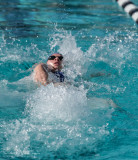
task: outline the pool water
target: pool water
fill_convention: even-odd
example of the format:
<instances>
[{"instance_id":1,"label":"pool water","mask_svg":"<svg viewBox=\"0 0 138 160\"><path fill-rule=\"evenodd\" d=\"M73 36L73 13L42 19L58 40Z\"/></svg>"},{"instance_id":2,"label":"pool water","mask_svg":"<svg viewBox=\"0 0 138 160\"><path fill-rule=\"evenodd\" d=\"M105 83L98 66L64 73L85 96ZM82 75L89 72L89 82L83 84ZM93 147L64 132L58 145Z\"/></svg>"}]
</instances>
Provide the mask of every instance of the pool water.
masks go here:
<instances>
[{"instance_id":1,"label":"pool water","mask_svg":"<svg viewBox=\"0 0 138 160\"><path fill-rule=\"evenodd\" d=\"M0 3L0 8L1 12L0 19L1 24L0 31L0 135L0 160L45 160L49 159L64 160L68 160L72 159L77 160L138 160L138 119L137 81L138 65L138 29L135 23L118 5L114 0L97 0L78 0L74 1L70 0L6 0ZM52 84L38 87L33 81L32 76L33 68L36 63L46 62L47 56L54 52L58 52L64 55L64 66L63 71L66 77L66 81L71 84L61 85L56 87ZM132 1L138 6L137 0Z\"/></svg>"}]
</instances>

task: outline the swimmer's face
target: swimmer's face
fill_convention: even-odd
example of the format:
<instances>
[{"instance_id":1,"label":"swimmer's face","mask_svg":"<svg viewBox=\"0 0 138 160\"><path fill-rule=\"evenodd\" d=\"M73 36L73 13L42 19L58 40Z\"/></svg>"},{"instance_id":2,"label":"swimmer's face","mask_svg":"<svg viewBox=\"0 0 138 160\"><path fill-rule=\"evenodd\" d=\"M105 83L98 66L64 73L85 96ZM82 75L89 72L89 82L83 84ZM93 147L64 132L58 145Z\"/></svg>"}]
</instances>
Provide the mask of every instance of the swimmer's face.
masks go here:
<instances>
[{"instance_id":1,"label":"swimmer's face","mask_svg":"<svg viewBox=\"0 0 138 160\"><path fill-rule=\"evenodd\" d=\"M63 56L60 54L57 53L53 54L48 58L47 65L51 67L52 67L53 70L58 70L62 69L62 64Z\"/></svg>"}]
</instances>

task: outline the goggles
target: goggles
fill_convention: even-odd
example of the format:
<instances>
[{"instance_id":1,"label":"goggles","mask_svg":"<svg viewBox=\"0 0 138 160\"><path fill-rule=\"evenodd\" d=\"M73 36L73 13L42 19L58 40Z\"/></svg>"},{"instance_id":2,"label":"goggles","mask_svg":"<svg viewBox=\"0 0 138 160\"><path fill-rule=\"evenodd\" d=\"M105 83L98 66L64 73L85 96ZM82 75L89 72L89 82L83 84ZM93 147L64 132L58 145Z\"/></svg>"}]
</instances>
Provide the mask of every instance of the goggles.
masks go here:
<instances>
[{"instance_id":1,"label":"goggles","mask_svg":"<svg viewBox=\"0 0 138 160\"><path fill-rule=\"evenodd\" d=\"M63 58L63 56L56 56L52 55L53 56L49 56L48 59L49 60L53 60L57 57L58 57L61 62Z\"/></svg>"}]
</instances>

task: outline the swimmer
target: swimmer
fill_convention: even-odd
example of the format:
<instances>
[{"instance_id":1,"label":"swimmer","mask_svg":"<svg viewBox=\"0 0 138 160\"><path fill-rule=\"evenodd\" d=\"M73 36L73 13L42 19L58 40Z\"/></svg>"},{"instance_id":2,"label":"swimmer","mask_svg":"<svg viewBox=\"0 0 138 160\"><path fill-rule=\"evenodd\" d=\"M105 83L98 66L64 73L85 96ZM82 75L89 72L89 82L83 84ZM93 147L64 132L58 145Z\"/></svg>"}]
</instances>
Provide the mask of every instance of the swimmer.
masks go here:
<instances>
[{"instance_id":1,"label":"swimmer","mask_svg":"<svg viewBox=\"0 0 138 160\"><path fill-rule=\"evenodd\" d=\"M61 71L62 67L63 57L62 55L58 53L55 53L49 56L47 61L45 65L45 63L41 63L37 65L34 69L34 81L38 83L39 84L46 85L52 82L52 83L56 84L54 83L59 83L64 82L64 76L62 72Z\"/></svg>"},{"instance_id":2,"label":"swimmer","mask_svg":"<svg viewBox=\"0 0 138 160\"><path fill-rule=\"evenodd\" d=\"M63 73L62 74L61 70L63 66L62 67L63 58L62 54L56 53L55 53L50 56L49 56L47 61L45 65L45 63L41 63L37 65L34 69L34 81L38 83L39 84L46 85L52 82L55 85L61 84L61 82L64 82L64 78L65 80ZM91 77L95 77L104 76L104 74L102 73L97 73L95 74L91 74ZM69 82L65 84L70 84Z\"/></svg>"}]
</instances>

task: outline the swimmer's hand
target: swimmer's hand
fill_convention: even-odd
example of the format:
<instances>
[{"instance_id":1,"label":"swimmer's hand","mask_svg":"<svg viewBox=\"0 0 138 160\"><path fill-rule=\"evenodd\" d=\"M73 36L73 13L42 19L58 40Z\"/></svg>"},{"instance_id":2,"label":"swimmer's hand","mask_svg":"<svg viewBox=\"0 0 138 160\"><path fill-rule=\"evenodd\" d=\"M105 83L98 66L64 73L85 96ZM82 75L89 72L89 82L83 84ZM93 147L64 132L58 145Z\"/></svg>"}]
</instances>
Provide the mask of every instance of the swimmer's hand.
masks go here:
<instances>
[{"instance_id":1,"label":"swimmer's hand","mask_svg":"<svg viewBox=\"0 0 138 160\"><path fill-rule=\"evenodd\" d=\"M34 72L34 81L38 83L39 84L46 85L47 84L48 74L44 69L45 68L43 68L45 64L41 63L42 64L39 64L35 67Z\"/></svg>"}]
</instances>

